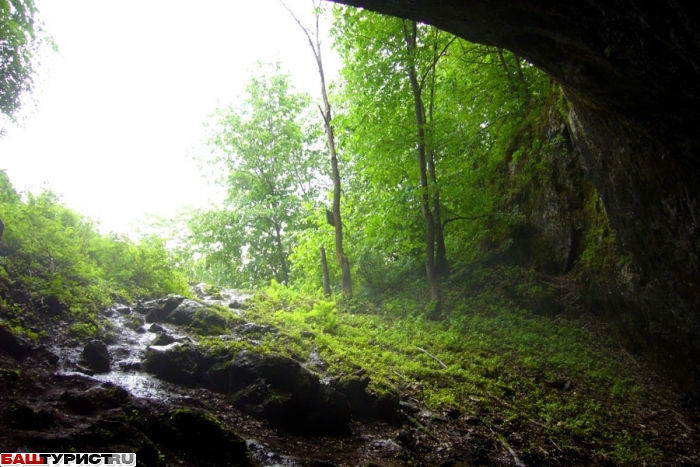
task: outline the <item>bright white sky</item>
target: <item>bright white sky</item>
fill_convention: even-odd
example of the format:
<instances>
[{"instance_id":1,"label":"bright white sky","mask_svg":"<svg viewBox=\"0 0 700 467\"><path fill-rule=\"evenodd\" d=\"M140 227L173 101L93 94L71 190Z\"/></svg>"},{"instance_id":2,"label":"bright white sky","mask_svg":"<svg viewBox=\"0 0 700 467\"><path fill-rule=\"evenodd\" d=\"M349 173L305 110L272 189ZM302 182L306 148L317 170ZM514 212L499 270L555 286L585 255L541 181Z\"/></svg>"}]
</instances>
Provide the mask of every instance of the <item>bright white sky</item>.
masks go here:
<instances>
[{"instance_id":1,"label":"bright white sky","mask_svg":"<svg viewBox=\"0 0 700 467\"><path fill-rule=\"evenodd\" d=\"M242 94L256 61L279 61L292 72L298 88L318 96L318 73L306 37L278 0L201 0L196 2L179 0L36 0L43 20L61 52L44 60L49 72L42 74L37 107L26 117L21 128L6 125L7 136L0 140L0 169L6 169L16 189L38 192L43 186L55 190L69 207L101 222L101 231L130 232L147 213L169 216L185 205L203 206L216 193L202 178L194 156L208 152L202 143L206 135L203 124L217 106L228 105ZM310 26L311 0L286 0L288 5ZM332 76L339 63L326 49L324 58Z\"/></svg>"}]
</instances>

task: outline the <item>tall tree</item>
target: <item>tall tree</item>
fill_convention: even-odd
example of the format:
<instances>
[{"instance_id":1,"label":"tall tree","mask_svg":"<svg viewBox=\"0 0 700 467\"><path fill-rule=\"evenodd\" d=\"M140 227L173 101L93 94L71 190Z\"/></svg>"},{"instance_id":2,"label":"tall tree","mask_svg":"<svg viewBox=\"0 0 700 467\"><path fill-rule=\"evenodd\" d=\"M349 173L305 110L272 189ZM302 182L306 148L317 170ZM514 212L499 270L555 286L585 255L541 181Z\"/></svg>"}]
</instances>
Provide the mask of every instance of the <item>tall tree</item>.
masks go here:
<instances>
[{"instance_id":1,"label":"tall tree","mask_svg":"<svg viewBox=\"0 0 700 467\"><path fill-rule=\"evenodd\" d=\"M352 298L353 293L350 264L343 246L343 226L340 207L341 195L341 182L334 134L332 110L328 95L322 57L319 22L321 13L320 6L320 0L318 4L312 0L315 18L315 33L313 37L283 0L280 0L306 35L316 61L320 78L320 83L323 106L320 110L322 114L331 164L331 171L333 183L333 193L332 210L333 224L335 231L335 249L336 257L341 273L341 280L343 296L348 299ZM325 259L325 250L321 256Z\"/></svg>"},{"instance_id":2,"label":"tall tree","mask_svg":"<svg viewBox=\"0 0 700 467\"><path fill-rule=\"evenodd\" d=\"M317 123L310 121L310 99L308 95L294 92L288 75L281 72L279 65L258 68L247 88L247 96L241 104L217 111L214 131L209 143L214 152L213 162L221 166L225 174L221 181L227 190L227 200L224 207L200 213L190 220L191 242L196 251L205 256L209 271L232 276L228 281L233 285L253 286L274 279L287 285L290 281L290 269L289 258L295 231L303 228L305 213L304 204L318 197L319 160Z\"/></svg>"},{"instance_id":3,"label":"tall tree","mask_svg":"<svg viewBox=\"0 0 700 467\"><path fill-rule=\"evenodd\" d=\"M458 260L478 253L478 246L488 235L496 235L498 230L486 223L498 200L495 166L503 167L505 149L524 115L524 93L513 94L496 49L468 43L431 27L353 9L337 8L333 33L336 47L344 62L339 85L341 100L336 114L339 141L349 158L346 213L350 223L361 226L353 253L358 265L357 272L367 281L376 280L379 287L394 267L405 270L426 266L432 255L435 275L449 272L448 258ZM533 96L542 91L546 79L532 67L521 61L520 74L512 74L513 79L520 83L520 76ZM513 71L513 55L503 50L503 59ZM427 209L432 219L432 233L425 216ZM433 255L425 253L433 243Z\"/></svg>"},{"instance_id":4,"label":"tall tree","mask_svg":"<svg viewBox=\"0 0 700 467\"><path fill-rule=\"evenodd\" d=\"M406 68L413 97L416 126L416 133L417 151L420 177L421 205L426 227L426 273L431 293L431 312L435 317L441 312L442 304L442 297L435 262L435 247L436 227L435 220L430 204L430 189L427 170L427 154L425 128L426 124L425 115L425 107L423 103L421 85L418 79L415 60L415 53L417 46L418 27L416 22L404 21L403 26L408 62Z\"/></svg>"},{"instance_id":5,"label":"tall tree","mask_svg":"<svg viewBox=\"0 0 700 467\"><path fill-rule=\"evenodd\" d=\"M422 218L422 227L424 264L435 313L440 312L441 302L438 274L449 271L441 219L439 182L436 165L436 131L431 127L435 122L434 106L437 84L436 67L451 41L451 36L440 34L428 27L406 23L401 20L354 12L344 12L338 23L336 36L337 46L346 62L344 73L348 98L354 114L349 120L355 128L375 124L373 135L369 138L363 132L363 139L371 145L360 150L375 152L375 157L365 165L373 167L364 173L389 187L381 186L376 196L385 197L393 191L410 195L404 199L411 205L405 207L397 224L417 221L413 216L406 216L406 209L416 210ZM360 110L357 105L360 101L364 102Z\"/></svg>"}]
</instances>

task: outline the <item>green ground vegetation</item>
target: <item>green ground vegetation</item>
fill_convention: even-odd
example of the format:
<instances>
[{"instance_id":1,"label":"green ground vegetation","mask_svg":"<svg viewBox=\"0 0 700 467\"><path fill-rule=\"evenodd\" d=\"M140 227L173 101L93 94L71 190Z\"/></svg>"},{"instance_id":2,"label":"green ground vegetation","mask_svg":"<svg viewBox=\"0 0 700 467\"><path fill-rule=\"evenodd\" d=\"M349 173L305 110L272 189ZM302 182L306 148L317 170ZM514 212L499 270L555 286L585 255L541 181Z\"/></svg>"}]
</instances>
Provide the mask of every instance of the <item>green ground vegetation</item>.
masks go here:
<instances>
[{"instance_id":1,"label":"green ground vegetation","mask_svg":"<svg viewBox=\"0 0 700 467\"><path fill-rule=\"evenodd\" d=\"M174 267L164 240L154 237L144 237L137 241L121 235L99 233L95 223L65 206L57 195L49 191L38 194L15 192L5 172L0 172L0 219L4 225L0 258L0 318L15 329L36 340L38 333L23 325L32 313L48 314L57 317L79 319L69 330L77 336L91 335L97 331L96 314L101 309L118 301L131 302L172 293L189 293L185 276Z\"/></svg>"},{"instance_id":2,"label":"green ground vegetation","mask_svg":"<svg viewBox=\"0 0 700 467\"><path fill-rule=\"evenodd\" d=\"M459 310L439 321L427 320L424 311L428 299L419 280L388 296L374 300L357 300L342 303L312 295L305 295L275 283L256 294L249 303L245 313L246 320L275 327L280 331L231 342L212 337L202 343L213 352L236 351L245 348L255 351L281 353L303 363L316 353L328 366L326 377L341 377L363 369L371 379L370 389L378 393L389 392L408 395L436 413L457 408L464 416L475 415L488 426L508 426L513 430L536 431L539 435L528 439L522 451L539 450L539 443L551 442L561 449L580 449L583 444L598 456L626 465L640 465L662 459L662 452L641 436L631 434L630 423L644 402L655 396L649 388L639 383L614 342L582 327L581 323L561 316L541 315L518 306L518 300L509 298L490 287L479 287L480 282L508 284L513 276L529 273L516 268L476 268L470 272L476 279L451 286L444 284L449 301L460 301ZM522 295L542 293L534 285Z\"/></svg>"}]
</instances>

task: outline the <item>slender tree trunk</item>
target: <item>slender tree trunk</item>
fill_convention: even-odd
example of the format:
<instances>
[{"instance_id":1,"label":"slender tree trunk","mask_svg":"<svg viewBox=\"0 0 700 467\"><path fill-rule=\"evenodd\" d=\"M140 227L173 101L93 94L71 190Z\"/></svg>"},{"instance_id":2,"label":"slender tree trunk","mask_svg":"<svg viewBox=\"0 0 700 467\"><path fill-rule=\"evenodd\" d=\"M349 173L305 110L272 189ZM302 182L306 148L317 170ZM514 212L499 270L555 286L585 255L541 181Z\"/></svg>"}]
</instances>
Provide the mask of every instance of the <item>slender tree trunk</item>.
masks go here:
<instances>
[{"instance_id":1,"label":"slender tree trunk","mask_svg":"<svg viewBox=\"0 0 700 467\"><path fill-rule=\"evenodd\" d=\"M502 48L496 48L497 52L501 65L508 80L509 81L510 91L513 96L517 94L515 85L505 59Z\"/></svg>"},{"instance_id":2,"label":"slender tree trunk","mask_svg":"<svg viewBox=\"0 0 700 467\"><path fill-rule=\"evenodd\" d=\"M432 211L435 228L435 234L436 250L435 263L436 273L440 276L445 276L449 275L450 271L449 263L447 259L443 227L441 215L441 211L440 192L436 173L434 141L429 145L430 149L427 154L428 170L432 187ZM433 113L435 98L435 83L436 65L439 58L436 39L434 50L434 64L431 71L430 92L430 99L428 109L428 120L432 125L434 122L434 117ZM431 129L435 126L431 125Z\"/></svg>"},{"instance_id":3,"label":"slender tree trunk","mask_svg":"<svg viewBox=\"0 0 700 467\"><path fill-rule=\"evenodd\" d=\"M281 275L281 281L284 285L288 285L289 281L289 272L281 236L281 229L279 225L275 219L274 221L275 237L278 253L280 259Z\"/></svg>"},{"instance_id":4,"label":"slender tree trunk","mask_svg":"<svg viewBox=\"0 0 700 467\"><path fill-rule=\"evenodd\" d=\"M321 52L319 28L319 13L316 14L316 41L314 42L308 31L284 2L280 0L306 35L315 57L317 63L321 84L321 91L323 103L322 113L330 156L333 182L333 201L332 208L335 230L335 254L341 273L341 279L343 296L347 299L351 299L353 295L350 264L343 247L343 232L340 208L341 184L332 123L332 113L330 103L328 98ZM315 0L312 5L317 9Z\"/></svg>"},{"instance_id":5,"label":"slender tree trunk","mask_svg":"<svg viewBox=\"0 0 700 467\"><path fill-rule=\"evenodd\" d=\"M531 97L531 94L523 75L521 64L521 58L517 55L514 54L515 65L516 71L524 99L527 101L529 101Z\"/></svg>"},{"instance_id":6,"label":"slender tree trunk","mask_svg":"<svg viewBox=\"0 0 700 467\"><path fill-rule=\"evenodd\" d=\"M330 282L329 273L325 249L322 245L320 248L320 254L322 274L323 285L324 295L329 297L331 294Z\"/></svg>"},{"instance_id":7,"label":"slender tree trunk","mask_svg":"<svg viewBox=\"0 0 700 467\"><path fill-rule=\"evenodd\" d=\"M430 205L430 190L428 179L426 153L425 122L424 108L414 60L412 56L416 48L417 24L414 20L410 24L410 30L406 26L408 22L404 22L404 29L407 49L409 57L409 63L407 70L413 96L417 131L417 148L420 173L421 205L426 224L426 272L431 294L431 317L435 318L440 314L442 306L442 298L435 265L435 224Z\"/></svg>"},{"instance_id":8,"label":"slender tree trunk","mask_svg":"<svg viewBox=\"0 0 700 467\"><path fill-rule=\"evenodd\" d=\"M436 273L441 276L447 276L450 272L450 268L446 253L446 249L444 237L444 231L442 223L439 188L437 182L436 172L434 158L434 151L428 151L428 170L433 188L432 195L432 213L434 222L436 250L435 253L435 263Z\"/></svg>"}]
</instances>

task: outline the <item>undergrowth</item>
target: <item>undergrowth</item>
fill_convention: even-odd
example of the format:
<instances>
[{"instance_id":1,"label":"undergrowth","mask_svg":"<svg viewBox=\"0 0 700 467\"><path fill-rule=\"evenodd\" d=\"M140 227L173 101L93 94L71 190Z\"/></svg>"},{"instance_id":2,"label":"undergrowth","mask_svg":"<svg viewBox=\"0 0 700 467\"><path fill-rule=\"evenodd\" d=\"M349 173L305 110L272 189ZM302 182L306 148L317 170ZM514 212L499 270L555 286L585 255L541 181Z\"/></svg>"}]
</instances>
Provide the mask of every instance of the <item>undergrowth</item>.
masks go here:
<instances>
[{"instance_id":1,"label":"undergrowth","mask_svg":"<svg viewBox=\"0 0 700 467\"><path fill-rule=\"evenodd\" d=\"M382 305L368 301L356 301L339 305L336 301L300 294L275 283L252 299L246 312L246 320L276 327L280 332L264 334L256 343L259 350L278 352L304 362L314 350L327 363L329 376L336 377L364 369L371 378L371 389L378 392L394 392L416 398L429 409L438 412L456 408L464 415L474 415L494 430L536 429L540 436L527 438L519 449L523 452L536 451L546 441L563 450L580 450L582 446L599 456L624 465L639 465L661 459L662 453L628 429L640 404L649 396L647 389L625 374L625 364L615 357L613 345L565 318L539 315L517 307L511 302L482 294L465 297L461 309L438 322L426 319L421 312L422 305L409 298L395 297Z\"/></svg>"}]
</instances>

